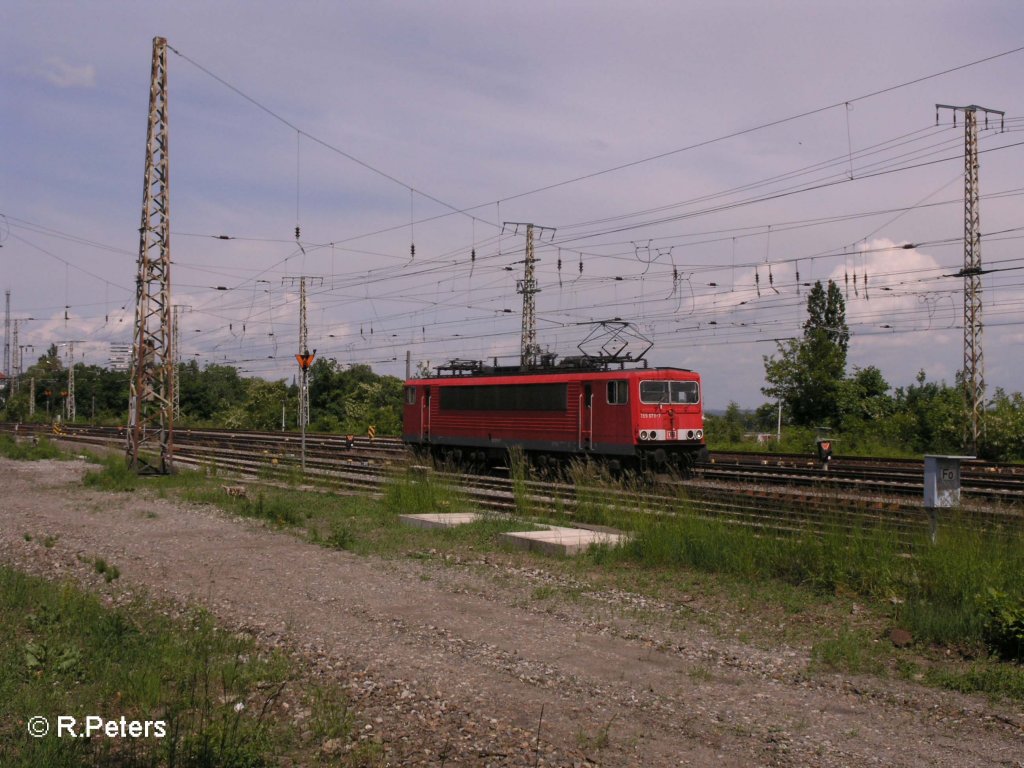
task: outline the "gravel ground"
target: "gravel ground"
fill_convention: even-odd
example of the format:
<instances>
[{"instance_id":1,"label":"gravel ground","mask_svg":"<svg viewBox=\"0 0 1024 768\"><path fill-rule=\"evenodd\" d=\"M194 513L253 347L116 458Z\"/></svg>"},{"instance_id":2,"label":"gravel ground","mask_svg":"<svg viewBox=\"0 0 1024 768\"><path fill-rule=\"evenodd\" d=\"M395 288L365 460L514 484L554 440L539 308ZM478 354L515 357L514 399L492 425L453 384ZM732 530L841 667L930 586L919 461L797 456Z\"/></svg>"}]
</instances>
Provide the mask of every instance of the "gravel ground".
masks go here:
<instances>
[{"instance_id":1,"label":"gravel ground","mask_svg":"<svg viewBox=\"0 0 1024 768\"><path fill-rule=\"evenodd\" d=\"M720 636L701 621L699 605L671 604L615 590L588 593L579 602L531 599L538 587L572 587L568 577L543 569L543 561L486 555L470 561L443 557L380 559L329 550L211 509L134 494L100 494L81 487L82 462L16 462L0 459L0 561L50 577L73 576L100 589L144 592L158 599L204 605L228 626L250 633L267 646L284 646L302 659L313 676L338 683L354 701L361 737L381 742L389 766L553 766L1024 766L1024 711L1019 707L936 690L897 680L808 674L805 648L777 646L766 649ZM78 557L103 557L122 573L110 588ZM330 741L310 761L327 761L346 745Z\"/></svg>"}]
</instances>

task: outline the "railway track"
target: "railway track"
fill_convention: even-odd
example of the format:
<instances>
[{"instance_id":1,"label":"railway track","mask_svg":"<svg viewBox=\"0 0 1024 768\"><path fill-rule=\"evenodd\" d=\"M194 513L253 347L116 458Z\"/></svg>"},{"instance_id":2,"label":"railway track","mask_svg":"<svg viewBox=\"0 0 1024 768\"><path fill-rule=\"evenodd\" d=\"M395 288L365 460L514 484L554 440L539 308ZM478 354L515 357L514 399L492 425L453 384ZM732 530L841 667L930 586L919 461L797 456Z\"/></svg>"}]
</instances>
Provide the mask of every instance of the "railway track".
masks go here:
<instances>
[{"instance_id":1,"label":"railway track","mask_svg":"<svg viewBox=\"0 0 1024 768\"><path fill-rule=\"evenodd\" d=\"M714 453L711 461L700 466L699 472L705 477L731 481L749 480L795 486L828 487L905 496L921 497L923 493L923 462L919 460L848 458L833 459L825 466L810 457L790 454L772 455L753 453ZM1014 504L1024 502L1024 466L971 460L961 465L962 494L966 499Z\"/></svg>"},{"instance_id":2,"label":"railway track","mask_svg":"<svg viewBox=\"0 0 1024 768\"><path fill-rule=\"evenodd\" d=\"M785 535L809 529L850 529L883 523L909 536L927 529L927 518L921 507L923 463L910 461L835 459L825 471L805 456L768 456L761 454L716 454L688 480L664 479L638 491L601 487L596 493L606 506L661 515L688 513L754 527ZM306 435L306 476L300 474L300 437L289 433L212 430L180 430L175 432L175 457L178 464L207 468L265 482L309 483L318 488L347 493L375 493L381 490L394 468L410 465L407 451L398 440L357 438L350 444L344 437L333 435ZM501 512L558 511L574 516L584 510L595 492L564 483L451 472L443 473L475 507ZM959 514L982 526L1024 526L1024 469L1013 465L971 465L964 471L964 505ZM59 439L85 444L121 446L125 437L119 428L77 426L65 428ZM16 434L37 435L48 430L22 427ZM13 432L13 425L0 425L0 431Z\"/></svg>"}]
</instances>

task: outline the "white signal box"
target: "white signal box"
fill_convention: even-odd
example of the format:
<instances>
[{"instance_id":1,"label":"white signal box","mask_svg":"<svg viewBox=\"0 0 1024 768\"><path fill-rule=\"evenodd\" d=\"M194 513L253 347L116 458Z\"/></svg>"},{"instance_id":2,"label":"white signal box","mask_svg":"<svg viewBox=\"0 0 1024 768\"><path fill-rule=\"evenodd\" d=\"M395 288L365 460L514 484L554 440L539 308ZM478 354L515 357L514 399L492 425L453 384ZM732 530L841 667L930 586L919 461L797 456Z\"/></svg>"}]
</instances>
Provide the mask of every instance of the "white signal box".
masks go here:
<instances>
[{"instance_id":1,"label":"white signal box","mask_svg":"<svg viewBox=\"0 0 1024 768\"><path fill-rule=\"evenodd\" d=\"M938 519L937 512L938 508L949 508L958 507L960 503L961 482L960 469L961 461L975 459L975 456L957 456L925 455L924 460L924 506L929 514L930 522L930 537L933 543L937 540Z\"/></svg>"},{"instance_id":2,"label":"white signal box","mask_svg":"<svg viewBox=\"0 0 1024 768\"><path fill-rule=\"evenodd\" d=\"M961 489L960 464L962 460L973 460L975 456L953 456L925 455L924 460L924 507L928 509L937 508L950 508L959 506Z\"/></svg>"}]
</instances>

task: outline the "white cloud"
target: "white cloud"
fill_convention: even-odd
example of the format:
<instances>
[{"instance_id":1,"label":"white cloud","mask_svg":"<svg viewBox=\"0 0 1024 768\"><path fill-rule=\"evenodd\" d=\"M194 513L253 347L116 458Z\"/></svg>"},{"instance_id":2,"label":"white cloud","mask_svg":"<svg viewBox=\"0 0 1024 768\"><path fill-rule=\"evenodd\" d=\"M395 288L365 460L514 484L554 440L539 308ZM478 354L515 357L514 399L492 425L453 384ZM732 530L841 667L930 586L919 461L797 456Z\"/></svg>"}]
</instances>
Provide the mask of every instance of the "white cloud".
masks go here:
<instances>
[{"instance_id":1,"label":"white cloud","mask_svg":"<svg viewBox=\"0 0 1024 768\"><path fill-rule=\"evenodd\" d=\"M58 88L96 88L96 73L95 66L91 64L74 65L54 56L46 59L39 65L32 69L31 73L45 80Z\"/></svg>"}]
</instances>

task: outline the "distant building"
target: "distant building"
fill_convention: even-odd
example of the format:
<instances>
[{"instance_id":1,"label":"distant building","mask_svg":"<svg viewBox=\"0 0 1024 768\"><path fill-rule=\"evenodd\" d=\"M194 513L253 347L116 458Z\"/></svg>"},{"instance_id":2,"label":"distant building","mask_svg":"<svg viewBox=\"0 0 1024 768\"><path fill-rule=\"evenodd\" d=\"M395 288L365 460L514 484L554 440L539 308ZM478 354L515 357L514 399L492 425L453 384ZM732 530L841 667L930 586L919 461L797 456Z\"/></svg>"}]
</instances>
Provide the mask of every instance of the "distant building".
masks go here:
<instances>
[{"instance_id":1,"label":"distant building","mask_svg":"<svg viewBox=\"0 0 1024 768\"><path fill-rule=\"evenodd\" d=\"M131 356L131 345L125 344L111 344L108 366L111 370L120 371L128 371L130 366Z\"/></svg>"}]
</instances>

